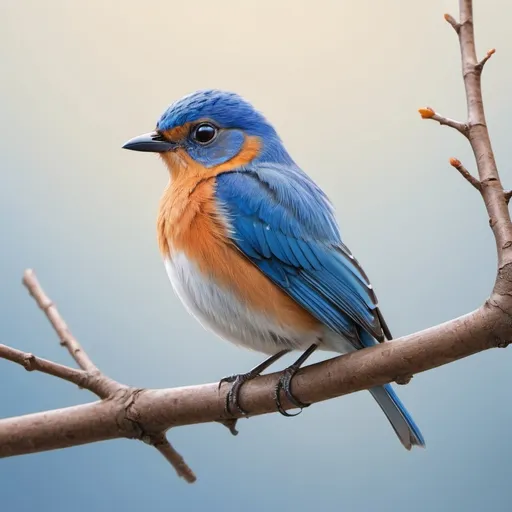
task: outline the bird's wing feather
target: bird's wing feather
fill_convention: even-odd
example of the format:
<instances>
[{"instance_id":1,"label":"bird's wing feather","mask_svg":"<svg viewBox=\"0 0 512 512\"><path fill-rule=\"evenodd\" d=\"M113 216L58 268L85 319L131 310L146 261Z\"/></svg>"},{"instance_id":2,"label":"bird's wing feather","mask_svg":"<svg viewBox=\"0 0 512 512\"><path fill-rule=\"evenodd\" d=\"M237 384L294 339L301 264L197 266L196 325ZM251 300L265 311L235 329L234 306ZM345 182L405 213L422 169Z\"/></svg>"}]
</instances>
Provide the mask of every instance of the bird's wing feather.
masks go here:
<instances>
[{"instance_id":1,"label":"bird's wing feather","mask_svg":"<svg viewBox=\"0 0 512 512\"><path fill-rule=\"evenodd\" d=\"M332 207L324 193L300 169L267 164L263 167L225 173L216 177L216 196L219 207L229 223L231 240L247 258L251 260L262 272L321 322L353 343L356 348L373 344L373 338L380 341L391 336L379 312L375 295L366 275L348 249L342 242Z\"/></svg>"}]
</instances>

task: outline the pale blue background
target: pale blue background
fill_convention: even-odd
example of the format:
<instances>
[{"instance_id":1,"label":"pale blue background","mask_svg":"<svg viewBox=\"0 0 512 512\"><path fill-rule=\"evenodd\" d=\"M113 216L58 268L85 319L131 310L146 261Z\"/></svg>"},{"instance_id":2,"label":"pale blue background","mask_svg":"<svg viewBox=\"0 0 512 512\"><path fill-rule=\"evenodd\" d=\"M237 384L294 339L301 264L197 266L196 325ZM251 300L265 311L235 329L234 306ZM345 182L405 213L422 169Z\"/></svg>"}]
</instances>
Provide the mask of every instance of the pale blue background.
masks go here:
<instances>
[{"instance_id":1,"label":"pale blue background","mask_svg":"<svg viewBox=\"0 0 512 512\"><path fill-rule=\"evenodd\" d=\"M296 160L328 191L337 209L346 241L370 274L393 333L398 336L442 322L478 307L491 289L495 271L494 245L481 199L446 162L457 155L472 172L475 167L466 143L459 134L419 119L416 108L429 104L448 116L464 119L465 109L455 33L441 18L445 10L457 14L456 0L417 2L360 0L276 1L138 1L0 0L0 341L66 364L69 358L20 283L23 270L32 266L75 333L100 367L113 377L136 386L168 387L209 382L257 363L261 356L219 341L187 316L168 283L154 238L157 202L168 177L156 157L120 150L125 139L151 129L166 104L192 90L213 86L237 90L271 118ZM200 477L193 487L178 479L160 456L139 442L122 440L0 461L0 510L5 511L247 511L507 511L511 509L511 351L494 350L417 376L398 391L425 434L428 449L405 452L368 393L360 393L314 406L293 420L271 415L241 422L237 439L216 423L171 430L169 437ZM495 45L497 52L485 70L485 100L498 162L505 184L512 186L510 131L512 123L510 1L475 2L479 53ZM85 402L92 396L52 377L28 373L11 363L0 361L0 415L5 417Z\"/></svg>"}]
</instances>

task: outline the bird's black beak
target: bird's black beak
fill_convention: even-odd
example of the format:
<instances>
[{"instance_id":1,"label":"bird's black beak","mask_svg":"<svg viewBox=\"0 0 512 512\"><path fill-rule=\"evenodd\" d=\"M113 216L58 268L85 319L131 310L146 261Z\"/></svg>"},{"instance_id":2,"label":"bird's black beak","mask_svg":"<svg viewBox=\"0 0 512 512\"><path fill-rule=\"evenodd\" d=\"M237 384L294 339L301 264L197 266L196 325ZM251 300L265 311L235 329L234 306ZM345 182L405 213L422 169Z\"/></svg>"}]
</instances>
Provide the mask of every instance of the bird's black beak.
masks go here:
<instances>
[{"instance_id":1,"label":"bird's black beak","mask_svg":"<svg viewBox=\"0 0 512 512\"><path fill-rule=\"evenodd\" d=\"M177 144L164 138L159 132L153 132L145 134L133 138L126 142L121 148L137 151L161 153L176 149Z\"/></svg>"}]
</instances>

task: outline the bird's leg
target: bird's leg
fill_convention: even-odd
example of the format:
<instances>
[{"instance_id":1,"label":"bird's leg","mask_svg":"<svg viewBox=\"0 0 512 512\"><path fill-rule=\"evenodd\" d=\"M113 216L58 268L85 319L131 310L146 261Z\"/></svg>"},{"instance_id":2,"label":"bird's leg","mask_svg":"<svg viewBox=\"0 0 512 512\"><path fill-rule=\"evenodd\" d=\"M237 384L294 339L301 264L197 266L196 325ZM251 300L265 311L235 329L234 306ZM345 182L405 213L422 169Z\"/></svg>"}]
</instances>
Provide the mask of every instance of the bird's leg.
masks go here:
<instances>
[{"instance_id":1,"label":"bird's leg","mask_svg":"<svg viewBox=\"0 0 512 512\"><path fill-rule=\"evenodd\" d=\"M239 394L244 383L257 377L265 370L284 355L290 351L288 350L283 350L271 356L245 374L240 374L222 378L219 382L219 390L223 382L232 383L232 385L226 396L226 402L225 406L227 414L232 414L232 410L236 409L244 415L248 413L239 405Z\"/></svg>"},{"instance_id":2,"label":"bird's leg","mask_svg":"<svg viewBox=\"0 0 512 512\"><path fill-rule=\"evenodd\" d=\"M318 344L312 344L293 364L284 370L275 388L275 400L278 411L283 415L289 417L299 415L300 411L295 414L291 414L285 411L281 404L280 395L281 390L283 391L287 398L292 404L301 409L309 406L311 404L306 404L298 400L291 392L291 381L301 366L317 348Z\"/></svg>"}]
</instances>

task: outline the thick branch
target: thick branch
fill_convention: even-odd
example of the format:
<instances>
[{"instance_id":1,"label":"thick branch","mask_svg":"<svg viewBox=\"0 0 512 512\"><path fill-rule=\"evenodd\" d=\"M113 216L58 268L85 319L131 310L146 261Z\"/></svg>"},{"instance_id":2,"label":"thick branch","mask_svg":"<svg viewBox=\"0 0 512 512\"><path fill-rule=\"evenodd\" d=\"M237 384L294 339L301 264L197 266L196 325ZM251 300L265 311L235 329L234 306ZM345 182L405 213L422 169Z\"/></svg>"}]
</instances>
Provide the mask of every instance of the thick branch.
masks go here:
<instances>
[{"instance_id":1,"label":"thick branch","mask_svg":"<svg viewBox=\"0 0 512 512\"><path fill-rule=\"evenodd\" d=\"M225 416L225 388L219 392L217 382L206 385L156 390L144 390L126 389L111 400L15 418L0 420L0 457L5 457L60 448L120 437L142 439L172 427L223 420ZM293 381L292 390L298 399L307 403L314 403L390 382L400 377L419 373L496 346L506 346L511 338L511 320L503 311L512 310L512 296L496 295L477 311L446 323L387 343L315 364L301 370ZM243 386L241 396L241 403L251 416L275 412L274 390L279 373L261 376ZM284 406L288 409L293 406L285 401Z\"/></svg>"},{"instance_id":2,"label":"thick branch","mask_svg":"<svg viewBox=\"0 0 512 512\"><path fill-rule=\"evenodd\" d=\"M458 33L461 51L462 67L467 104L469 133L468 137L474 154L482 187L482 194L489 216L490 225L493 231L496 241L499 266L512 262L512 227L507 203L498 172L486 122L481 87L481 76L482 68L477 59L474 36L472 0L459 0L460 16L460 29ZM488 57L495 52L489 52Z\"/></svg>"}]
</instances>

